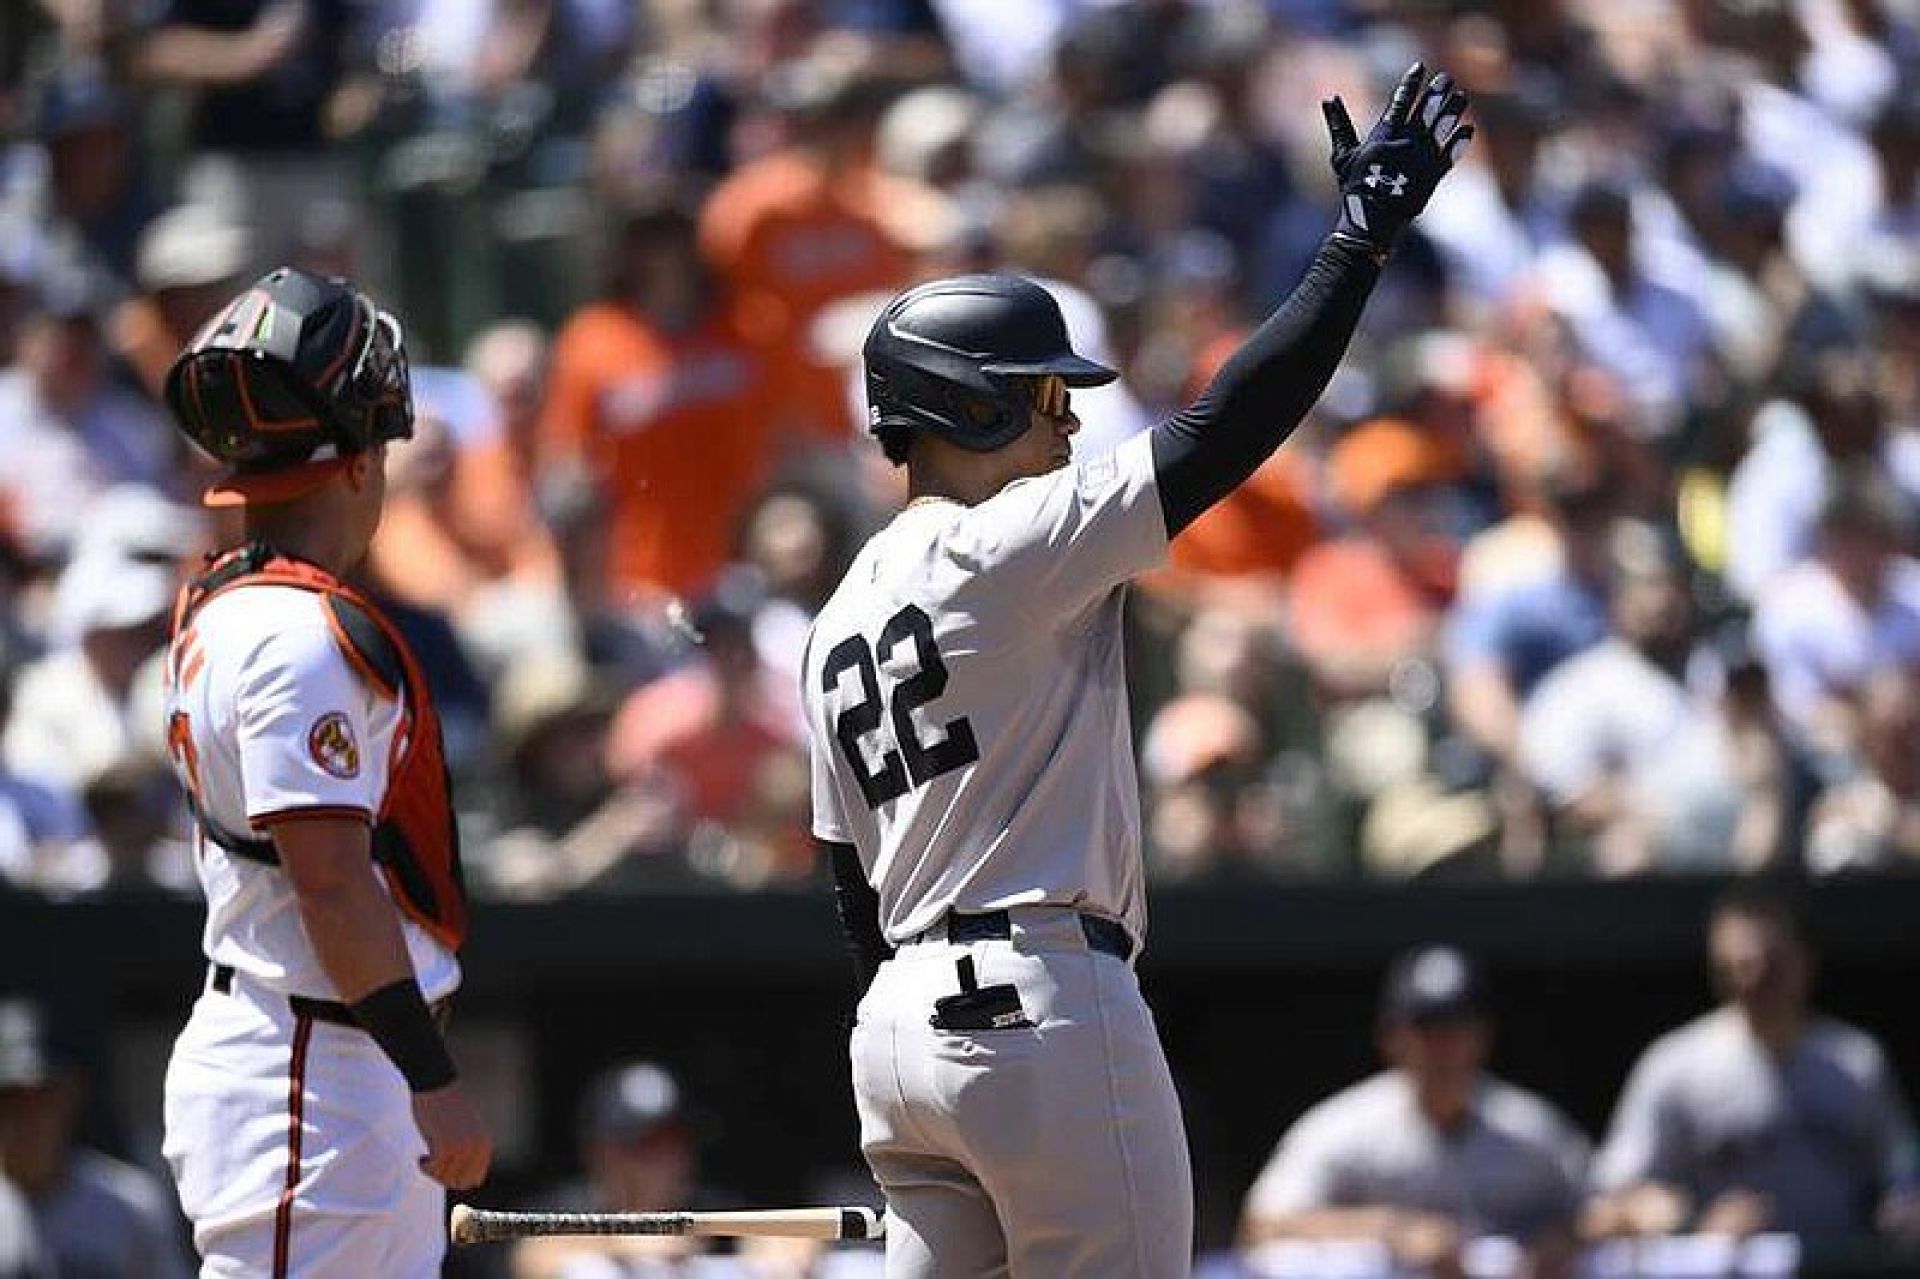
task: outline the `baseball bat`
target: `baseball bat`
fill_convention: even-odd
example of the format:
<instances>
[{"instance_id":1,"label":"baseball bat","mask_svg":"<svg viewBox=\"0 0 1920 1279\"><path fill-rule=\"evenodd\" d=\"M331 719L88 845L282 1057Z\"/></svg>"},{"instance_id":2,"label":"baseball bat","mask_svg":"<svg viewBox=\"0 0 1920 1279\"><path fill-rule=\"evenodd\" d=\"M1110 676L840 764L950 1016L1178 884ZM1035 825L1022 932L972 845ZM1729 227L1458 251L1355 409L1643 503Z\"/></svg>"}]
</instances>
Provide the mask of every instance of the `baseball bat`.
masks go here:
<instances>
[{"instance_id":1,"label":"baseball bat","mask_svg":"<svg viewBox=\"0 0 1920 1279\"><path fill-rule=\"evenodd\" d=\"M787 1237L832 1240L877 1240L884 1236L884 1218L870 1208L854 1206L739 1211L611 1213L486 1210L456 1203L450 1212L449 1233L453 1244L461 1245L539 1236L568 1235L622 1235L732 1237Z\"/></svg>"}]
</instances>

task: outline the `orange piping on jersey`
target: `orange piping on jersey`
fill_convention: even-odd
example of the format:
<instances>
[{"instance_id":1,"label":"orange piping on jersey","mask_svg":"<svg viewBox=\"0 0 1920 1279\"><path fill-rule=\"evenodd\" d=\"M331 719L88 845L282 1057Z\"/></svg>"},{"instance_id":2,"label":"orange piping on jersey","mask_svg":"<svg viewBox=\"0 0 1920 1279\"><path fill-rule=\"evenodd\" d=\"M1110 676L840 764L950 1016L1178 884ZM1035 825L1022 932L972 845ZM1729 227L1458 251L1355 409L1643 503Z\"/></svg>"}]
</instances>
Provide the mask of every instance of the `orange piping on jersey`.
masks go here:
<instances>
[{"instance_id":1,"label":"orange piping on jersey","mask_svg":"<svg viewBox=\"0 0 1920 1279\"><path fill-rule=\"evenodd\" d=\"M205 650L192 643L195 637L189 634L190 645L185 667L181 673L179 687L183 689L189 688L205 666Z\"/></svg>"}]
</instances>

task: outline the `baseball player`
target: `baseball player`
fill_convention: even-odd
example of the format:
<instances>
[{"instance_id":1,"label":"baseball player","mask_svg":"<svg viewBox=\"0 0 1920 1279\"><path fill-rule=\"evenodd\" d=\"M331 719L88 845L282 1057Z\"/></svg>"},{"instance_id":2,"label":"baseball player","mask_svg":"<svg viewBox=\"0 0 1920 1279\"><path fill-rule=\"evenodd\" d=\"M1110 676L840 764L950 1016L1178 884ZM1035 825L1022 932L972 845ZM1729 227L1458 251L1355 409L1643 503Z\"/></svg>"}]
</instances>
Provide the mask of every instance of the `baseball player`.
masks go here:
<instances>
[{"instance_id":1,"label":"baseball player","mask_svg":"<svg viewBox=\"0 0 1920 1279\"><path fill-rule=\"evenodd\" d=\"M232 469L205 494L208 505L241 508L247 541L219 556L180 595L167 659L169 752L198 824L196 868L209 905L204 937L210 978L173 1050L165 1084L165 1151L208 1276L438 1276L445 1240L443 1187L470 1188L486 1175L491 1143L459 1083L440 1033L445 1002L458 984L466 908L437 720L424 677L402 637L374 605L341 579L364 555L381 516L385 442L410 436L413 410L399 324L348 284L283 268L265 276L213 318L170 368L165 396L178 425L195 444Z\"/></svg>"},{"instance_id":2,"label":"baseball player","mask_svg":"<svg viewBox=\"0 0 1920 1279\"><path fill-rule=\"evenodd\" d=\"M889 1276L1184 1277L1190 1270L1192 1206L1188 1154L1172 1080L1132 968L1145 932L1139 817L1120 640L1123 583L1166 559L1168 539L1251 474L1304 416L1337 366L1390 248L1471 138L1464 93L1415 65L1364 142L1337 98L1324 104L1342 199L1341 217L1294 293L1229 360L1196 403L1103 458L1073 463L1071 389L1111 383L1117 374L1073 353L1052 296L1023 279L988 274L933 281L897 296L876 320L864 348L870 427L890 461L906 466L910 501L859 553L812 628L802 669L813 762L814 833L834 867L839 905L865 983L849 1050L864 1153L889 1201Z\"/></svg>"}]
</instances>

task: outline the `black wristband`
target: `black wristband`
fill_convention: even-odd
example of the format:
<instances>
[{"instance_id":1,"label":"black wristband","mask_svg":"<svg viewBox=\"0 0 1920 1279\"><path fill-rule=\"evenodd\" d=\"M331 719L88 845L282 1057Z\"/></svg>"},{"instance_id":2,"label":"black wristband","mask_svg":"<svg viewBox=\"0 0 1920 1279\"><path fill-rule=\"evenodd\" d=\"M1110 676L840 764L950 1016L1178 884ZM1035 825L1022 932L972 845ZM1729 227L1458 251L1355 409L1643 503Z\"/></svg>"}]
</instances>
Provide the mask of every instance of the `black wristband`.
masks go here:
<instances>
[{"instance_id":1,"label":"black wristband","mask_svg":"<svg viewBox=\"0 0 1920 1279\"><path fill-rule=\"evenodd\" d=\"M456 1070L415 978L405 978L378 989L350 1005L351 1012L401 1072L412 1092L421 1093L444 1087L456 1079Z\"/></svg>"}]
</instances>

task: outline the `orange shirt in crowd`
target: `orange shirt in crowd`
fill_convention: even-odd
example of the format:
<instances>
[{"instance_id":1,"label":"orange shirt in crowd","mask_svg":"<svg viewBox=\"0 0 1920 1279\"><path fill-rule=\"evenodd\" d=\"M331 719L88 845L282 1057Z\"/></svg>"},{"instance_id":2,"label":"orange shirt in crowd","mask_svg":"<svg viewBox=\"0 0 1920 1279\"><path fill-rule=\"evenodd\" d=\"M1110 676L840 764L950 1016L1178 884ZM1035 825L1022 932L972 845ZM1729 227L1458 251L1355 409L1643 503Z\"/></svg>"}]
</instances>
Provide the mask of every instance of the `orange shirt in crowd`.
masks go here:
<instances>
[{"instance_id":1,"label":"orange shirt in crowd","mask_svg":"<svg viewBox=\"0 0 1920 1279\"><path fill-rule=\"evenodd\" d=\"M553 346L549 388L541 425L543 451L550 457L580 456L607 487L610 583L620 599L662 590L691 598L702 595L731 557L738 522L762 484L768 461L765 380L759 359L719 311L685 334L659 331L630 307L603 302L582 310L563 327Z\"/></svg>"},{"instance_id":2,"label":"orange shirt in crowd","mask_svg":"<svg viewBox=\"0 0 1920 1279\"><path fill-rule=\"evenodd\" d=\"M1314 471L1299 449L1283 447L1237 488L1199 516L1171 543L1171 568L1181 573L1222 578L1289 574L1301 556L1320 539L1321 533L1313 507ZM1232 330L1217 337L1198 352L1186 386L1190 398L1196 396L1243 340L1244 333Z\"/></svg>"},{"instance_id":3,"label":"orange shirt in crowd","mask_svg":"<svg viewBox=\"0 0 1920 1279\"><path fill-rule=\"evenodd\" d=\"M1416 654L1427 642L1437 624L1445 600L1423 589L1372 540L1355 536L1324 543L1302 557L1288 586L1290 632L1295 646L1313 665L1343 660L1388 661Z\"/></svg>"},{"instance_id":4,"label":"orange shirt in crowd","mask_svg":"<svg viewBox=\"0 0 1920 1279\"><path fill-rule=\"evenodd\" d=\"M714 190L703 211L700 232L703 251L738 301L741 328L768 355L776 429L830 443L844 443L852 427L845 369L821 359L814 347L813 324L830 304L862 293L891 291L907 283L912 266L911 254L890 234L883 210L895 194L893 181L865 166L834 174L800 152L779 152L745 166Z\"/></svg>"}]
</instances>

